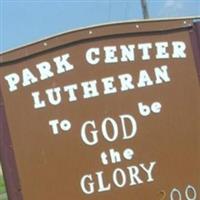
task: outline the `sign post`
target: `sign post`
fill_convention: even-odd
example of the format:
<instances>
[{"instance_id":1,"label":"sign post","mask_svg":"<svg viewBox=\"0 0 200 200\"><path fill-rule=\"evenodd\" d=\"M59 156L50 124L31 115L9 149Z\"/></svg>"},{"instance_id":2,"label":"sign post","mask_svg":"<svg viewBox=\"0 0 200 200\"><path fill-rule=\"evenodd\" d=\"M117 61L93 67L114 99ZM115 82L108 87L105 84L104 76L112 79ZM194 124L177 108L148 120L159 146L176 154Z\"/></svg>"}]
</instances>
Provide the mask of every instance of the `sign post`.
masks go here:
<instances>
[{"instance_id":1,"label":"sign post","mask_svg":"<svg viewBox=\"0 0 200 200\"><path fill-rule=\"evenodd\" d=\"M14 200L74 199L79 200L126 199L145 200L149 199L156 200L166 199L175 200L179 199L196 200L200 198L200 153L199 149L200 141L200 104L199 81L197 71L199 63L195 60L191 33L193 29L192 20L171 20L173 21L127 23L108 25L71 32L30 45L1 55L0 81L1 97L1 124L0 135L1 139L0 148L3 167L6 177L9 199Z\"/></svg>"}]
</instances>

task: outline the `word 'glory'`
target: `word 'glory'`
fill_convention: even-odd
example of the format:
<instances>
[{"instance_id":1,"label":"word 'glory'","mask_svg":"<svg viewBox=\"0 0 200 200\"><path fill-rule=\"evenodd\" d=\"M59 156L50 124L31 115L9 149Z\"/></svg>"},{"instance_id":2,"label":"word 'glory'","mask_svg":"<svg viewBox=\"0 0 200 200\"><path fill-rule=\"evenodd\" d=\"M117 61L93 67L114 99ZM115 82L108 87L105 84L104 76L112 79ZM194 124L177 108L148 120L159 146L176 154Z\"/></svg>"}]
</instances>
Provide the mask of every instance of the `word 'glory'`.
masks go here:
<instances>
[{"instance_id":1,"label":"word 'glory'","mask_svg":"<svg viewBox=\"0 0 200 200\"><path fill-rule=\"evenodd\" d=\"M82 190L86 195L90 195L96 192L106 192L110 191L115 188L122 188L130 186L133 187L138 185L141 184L154 182L154 179L153 174L156 163L155 161L154 161L147 164L142 163L138 165L139 166L134 165L126 167L125 169L119 168L114 169L111 176L109 176L102 171L97 172L93 174L89 174L85 175L81 178L80 185Z\"/></svg>"},{"instance_id":2,"label":"word 'glory'","mask_svg":"<svg viewBox=\"0 0 200 200\"><path fill-rule=\"evenodd\" d=\"M129 73L118 75L116 79L114 76L106 77L102 78L100 81L94 80L87 81L76 84L65 85L61 87L50 88L45 90L45 92L38 91L32 92L32 96L34 104L34 108L37 109L46 107L48 103L49 104L55 106L59 105L64 101L70 102L74 102L80 99L86 99L93 98L97 97L101 95L106 95L113 94L118 92L122 92L134 90L135 87L139 88L151 86L155 84L160 84L170 82L170 78L168 72L168 68L165 64L164 66L154 68L154 74L152 79L149 74L146 70L139 70L139 77L134 77Z\"/></svg>"}]
</instances>

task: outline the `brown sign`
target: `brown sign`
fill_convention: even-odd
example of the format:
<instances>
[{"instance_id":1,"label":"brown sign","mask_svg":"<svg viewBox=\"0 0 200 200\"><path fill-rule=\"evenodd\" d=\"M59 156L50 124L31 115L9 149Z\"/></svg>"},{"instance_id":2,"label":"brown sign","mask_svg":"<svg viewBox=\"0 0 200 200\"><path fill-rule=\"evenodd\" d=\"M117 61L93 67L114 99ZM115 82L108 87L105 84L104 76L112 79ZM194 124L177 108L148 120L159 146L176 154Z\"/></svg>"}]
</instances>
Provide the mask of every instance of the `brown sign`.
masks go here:
<instances>
[{"instance_id":1,"label":"brown sign","mask_svg":"<svg viewBox=\"0 0 200 200\"><path fill-rule=\"evenodd\" d=\"M100 200L104 199L127 200L159 200L163 199L178 200L184 199L191 200L196 200L200 198L200 137L200 99L198 73L198 60L194 54L194 49L195 38L191 33L195 34L191 21L176 20L172 21L127 23L90 28L65 34L6 53L1 55L0 82L2 96L1 101L1 154L10 200L50 200L57 199L84 200Z\"/></svg>"}]
</instances>

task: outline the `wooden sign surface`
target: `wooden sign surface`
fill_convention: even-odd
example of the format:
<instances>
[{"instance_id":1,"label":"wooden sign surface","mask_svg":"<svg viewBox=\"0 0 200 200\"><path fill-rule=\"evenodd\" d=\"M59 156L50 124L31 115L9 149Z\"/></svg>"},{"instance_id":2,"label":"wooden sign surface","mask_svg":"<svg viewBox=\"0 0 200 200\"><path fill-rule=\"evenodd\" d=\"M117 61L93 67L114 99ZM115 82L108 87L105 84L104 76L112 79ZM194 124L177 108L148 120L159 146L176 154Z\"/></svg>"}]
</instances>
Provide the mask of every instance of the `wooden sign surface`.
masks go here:
<instances>
[{"instance_id":1,"label":"wooden sign surface","mask_svg":"<svg viewBox=\"0 0 200 200\"><path fill-rule=\"evenodd\" d=\"M2 119L1 138L5 139L1 143L1 151L10 199L37 200L49 199L90 200L114 199L119 200L153 200L168 199L173 200L188 199L200 199L200 152L199 148L200 142L200 105L199 82L190 34L191 22L173 21L117 24L91 28L62 35L1 55L0 79L2 112ZM16 174L15 178L10 177L10 162L15 168ZM12 144L12 151L10 152L7 144ZM10 187L14 178L14 189Z\"/></svg>"}]
</instances>

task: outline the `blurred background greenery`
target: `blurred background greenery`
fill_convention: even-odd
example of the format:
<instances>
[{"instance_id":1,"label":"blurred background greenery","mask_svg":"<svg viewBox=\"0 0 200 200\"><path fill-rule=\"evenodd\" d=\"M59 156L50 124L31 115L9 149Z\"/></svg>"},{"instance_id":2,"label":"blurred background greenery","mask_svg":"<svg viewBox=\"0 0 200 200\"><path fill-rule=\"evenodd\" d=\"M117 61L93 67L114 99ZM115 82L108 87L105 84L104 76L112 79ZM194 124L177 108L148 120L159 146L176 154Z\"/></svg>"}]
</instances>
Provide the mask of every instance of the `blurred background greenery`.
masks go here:
<instances>
[{"instance_id":1,"label":"blurred background greenery","mask_svg":"<svg viewBox=\"0 0 200 200\"><path fill-rule=\"evenodd\" d=\"M0 174L0 200L8 200L5 187L5 183L3 178L2 171ZM1 168L1 165L0 167ZM1 169L0 170L1 172Z\"/></svg>"}]
</instances>

